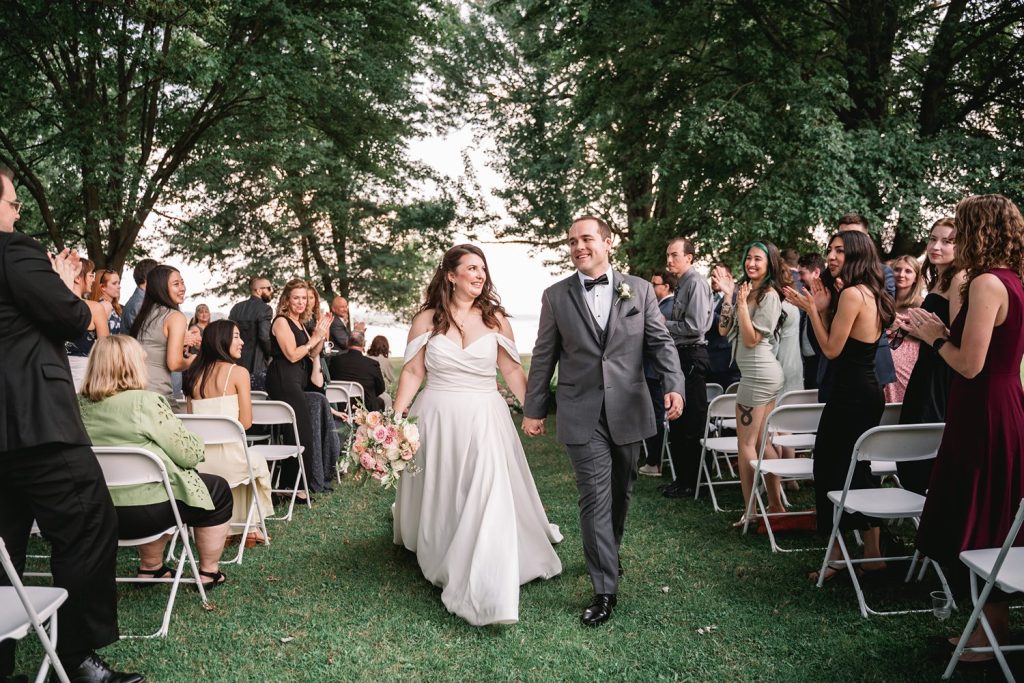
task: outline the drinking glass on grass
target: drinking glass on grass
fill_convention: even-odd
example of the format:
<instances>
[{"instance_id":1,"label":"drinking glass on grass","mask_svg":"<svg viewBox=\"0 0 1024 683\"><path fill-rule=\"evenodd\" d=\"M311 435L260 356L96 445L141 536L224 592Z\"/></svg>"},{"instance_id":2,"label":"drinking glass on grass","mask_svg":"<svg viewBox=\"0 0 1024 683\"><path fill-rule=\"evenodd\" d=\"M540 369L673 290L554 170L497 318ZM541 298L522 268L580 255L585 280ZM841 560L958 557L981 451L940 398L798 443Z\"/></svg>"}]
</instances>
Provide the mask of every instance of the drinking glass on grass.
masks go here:
<instances>
[{"instance_id":1,"label":"drinking glass on grass","mask_svg":"<svg viewBox=\"0 0 1024 683\"><path fill-rule=\"evenodd\" d=\"M952 600L944 591L932 591L930 595L932 603L932 610L935 617L941 621L947 620L951 616Z\"/></svg>"}]
</instances>

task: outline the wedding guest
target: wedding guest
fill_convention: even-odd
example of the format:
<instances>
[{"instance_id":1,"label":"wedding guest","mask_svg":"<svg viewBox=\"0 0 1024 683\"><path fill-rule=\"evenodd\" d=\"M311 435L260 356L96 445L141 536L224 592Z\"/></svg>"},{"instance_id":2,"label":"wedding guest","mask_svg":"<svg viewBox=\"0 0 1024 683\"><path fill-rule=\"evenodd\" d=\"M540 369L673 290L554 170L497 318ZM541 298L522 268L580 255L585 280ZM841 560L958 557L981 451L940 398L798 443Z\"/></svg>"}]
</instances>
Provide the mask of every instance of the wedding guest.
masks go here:
<instances>
[{"instance_id":1,"label":"wedding guest","mask_svg":"<svg viewBox=\"0 0 1024 683\"><path fill-rule=\"evenodd\" d=\"M922 343L931 346L954 372L942 441L938 451L917 536L917 546L924 555L956 571L964 571L957 555L966 550L998 547L1004 542L1024 492L1024 396L1019 375L1024 347L1024 219L1015 203L1001 195L970 196L959 203L955 211L956 269L965 271L966 279L961 292L963 303L949 330L936 314L920 308L909 310L907 326ZM997 640L1005 644L1009 635L1007 594L995 589L989 597L983 611ZM966 643L967 647L989 645L980 623ZM961 661L989 660L993 653L966 653ZM1018 537L1015 545L1024 545L1024 537Z\"/></svg>"},{"instance_id":2,"label":"wedding guest","mask_svg":"<svg viewBox=\"0 0 1024 683\"><path fill-rule=\"evenodd\" d=\"M712 304L713 308L712 323L706 335L709 360L709 368L706 381L719 384L724 390L740 380L740 371L732 359L732 345L727 336L720 335L718 329L724 298L718 285L712 278L710 287L713 293ZM729 269L725 263L719 262L714 266Z\"/></svg>"},{"instance_id":3,"label":"wedding guest","mask_svg":"<svg viewBox=\"0 0 1024 683\"><path fill-rule=\"evenodd\" d=\"M902 403L909 378L917 359L919 350L917 341L898 333L898 324L894 321L887 331L896 376L895 381L884 386L884 394L887 403ZM909 309L920 306L923 301L921 294L921 266L916 258L904 255L894 260L889 264L894 273L896 312L897 316L904 315Z\"/></svg>"},{"instance_id":4,"label":"wedding guest","mask_svg":"<svg viewBox=\"0 0 1024 683\"><path fill-rule=\"evenodd\" d=\"M53 585L67 590L67 599L59 609L60 637L55 644L58 656L71 680L114 683L141 683L143 676L112 671L94 651L118 641L116 570L117 550L117 518L106 483L81 419L63 343L82 334L92 322L90 309L73 290L80 267L77 254L65 250L50 260L39 243L14 228L21 209L10 170L0 166L0 301L0 347L3 351L0 393L18 400L0 411L0 532L18 573L24 572L27 546L34 519L49 543ZM0 640L0 680L27 680L14 674L16 640ZM5 572L0 572L0 586L10 584Z\"/></svg>"},{"instance_id":5,"label":"wedding guest","mask_svg":"<svg viewBox=\"0 0 1024 683\"><path fill-rule=\"evenodd\" d=\"M638 470L639 474L646 476L661 476L661 456L664 433L665 412L664 403L664 393L661 381L651 361L644 359L644 374L655 413L656 433L646 440L646 458ZM659 270L653 273L650 280L660 311L666 320L671 313L674 302L674 293L677 282L675 276L668 272Z\"/></svg>"},{"instance_id":6,"label":"wedding guest","mask_svg":"<svg viewBox=\"0 0 1024 683\"><path fill-rule=\"evenodd\" d=\"M789 271L791 280L795 289L799 291L803 291L804 287L800 276L799 265L800 254L796 249L790 248L786 248L779 251L785 266Z\"/></svg>"},{"instance_id":7,"label":"wedding guest","mask_svg":"<svg viewBox=\"0 0 1024 683\"><path fill-rule=\"evenodd\" d=\"M320 298L316 289L310 281L307 281L307 295L309 299L309 309L311 314L304 324L306 331L311 334L318 323L322 312L320 306ZM325 383L331 381L332 377L328 364L328 360L324 353L325 344L313 358L314 363L319 365Z\"/></svg>"},{"instance_id":8,"label":"wedding guest","mask_svg":"<svg viewBox=\"0 0 1024 683\"><path fill-rule=\"evenodd\" d=\"M706 335L712 322L712 301L710 283L694 268L695 250L691 240L681 237L670 240L666 248L666 270L677 277L678 281L674 297L672 313L665 322L675 344L685 382L684 410L681 417L670 422L670 444L676 479L663 490L663 496L671 498L693 497L702 449L700 441L704 434L708 407L706 380L709 364Z\"/></svg>"},{"instance_id":9,"label":"wedding guest","mask_svg":"<svg viewBox=\"0 0 1024 683\"><path fill-rule=\"evenodd\" d=\"M106 312L101 303L86 299L92 317L89 327L85 332L78 337L65 343L73 381L76 391L81 388L89 355L96 340L108 336L109 332ZM94 265L89 259L82 259L79 273L75 280L75 292L79 297L84 299L92 290L95 278Z\"/></svg>"},{"instance_id":10,"label":"wedding guest","mask_svg":"<svg viewBox=\"0 0 1024 683\"><path fill-rule=\"evenodd\" d=\"M137 287L123 307L122 314L122 330L126 331L131 329L144 300L148 275L159 263L152 259L147 258L139 261L133 271L133 279Z\"/></svg>"},{"instance_id":11,"label":"wedding guest","mask_svg":"<svg viewBox=\"0 0 1024 683\"><path fill-rule=\"evenodd\" d=\"M272 324L271 349L272 361L268 369L266 385L270 400L284 401L294 409L299 438L302 444L312 444L313 433L304 392L310 384L313 367L312 358L318 356L328 333L332 318L330 314L323 316L311 334L303 326L312 313L308 306L307 282L294 278L287 283L281 295ZM281 486L294 486L299 466L293 458L281 462ZM302 456L305 473L312 470L311 450L307 449ZM304 500L304 494L300 494L299 498Z\"/></svg>"},{"instance_id":12,"label":"wedding guest","mask_svg":"<svg viewBox=\"0 0 1024 683\"><path fill-rule=\"evenodd\" d=\"M827 264L831 279L843 283L837 295L832 293L818 280L803 295L788 287L786 297L805 312L824 356L831 361L832 388L821 415L814 450L813 468L818 533L830 533L833 525L834 507L827 494L844 487L855 443L863 433L879 424L884 408L884 397L875 369L879 337L895 316L895 303L884 287L884 280L875 245L867 235L858 231L842 231L833 236L829 243ZM863 537L865 558L880 558L879 529L864 515L844 514L840 523L841 531L859 530ZM856 465L851 487L859 490L878 486L865 461ZM828 581L847 567L830 563L825 577ZM885 567L880 561L862 564L864 571L877 571ZM841 553L837 544L830 560L839 560ZM813 572L808 578L818 581L818 572Z\"/></svg>"},{"instance_id":13,"label":"wedding guest","mask_svg":"<svg viewBox=\"0 0 1024 683\"><path fill-rule=\"evenodd\" d=\"M248 371L236 363L242 356L243 342L237 325L228 319L209 323L203 337L195 361L183 374L183 389L188 401L188 412L199 415L219 415L238 420L244 429L252 427L252 406ZM198 471L223 477L230 485L247 480L249 475L244 444L205 445L206 459L196 467ZM248 453L256 483L257 503L264 518L273 515L270 472L265 459L256 451ZM231 489L233 502L232 525L243 525L246 521L252 501L252 491L248 485L234 485ZM243 541L250 545L267 542L258 528Z\"/></svg>"},{"instance_id":14,"label":"wedding guest","mask_svg":"<svg viewBox=\"0 0 1024 683\"><path fill-rule=\"evenodd\" d=\"M349 337L349 347L346 351L331 358L330 363L331 378L336 381L353 381L358 383L362 386L365 398L364 403L368 410L382 410L385 406L386 388L380 365L373 359L364 356L365 335L361 332L352 331Z\"/></svg>"},{"instance_id":15,"label":"wedding guest","mask_svg":"<svg viewBox=\"0 0 1024 683\"><path fill-rule=\"evenodd\" d=\"M310 381L303 394L308 408L312 436L312 440L308 445L304 444L308 452L306 475L311 492L333 491L332 478L341 450L341 443L338 431L339 425L335 418L341 419L342 413L333 409L325 394L327 380L323 371L323 363L313 362ZM322 352L320 357L323 362Z\"/></svg>"},{"instance_id":16,"label":"wedding guest","mask_svg":"<svg viewBox=\"0 0 1024 683\"><path fill-rule=\"evenodd\" d=\"M782 316L781 326L778 335L772 337L771 342L773 351L783 370L784 378L784 383L779 395L804 389L803 368L799 342L800 324L800 310L793 304L783 299L781 302Z\"/></svg>"},{"instance_id":17,"label":"wedding guest","mask_svg":"<svg viewBox=\"0 0 1024 683\"><path fill-rule=\"evenodd\" d=\"M204 302L197 305L192 318L189 322L189 327L197 327L201 337L206 328L211 322L211 313L209 307Z\"/></svg>"},{"instance_id":18,"label":"wedding guest","mask_svg":"<svg viewBox=\"0 0 1024 683\"><path fill-rule=\"evenodd\" d=\"M145 352L139 342L124 334L99 341L90 360L80 402L83 422L94 446L131 446L144 448L158 456L166 467L182 521L193 529L199 555L200 575L211 580L202 584L208 589L226 581L219 569L232 511L232 498L228 483L221 477L197 472L196 467L204 458L203 441L188 430L172 412L166 398L146 390L147 361ZM117 512L119 537L127 539L151 536L175 525L173 513L163 486L142 485L112 487L110 491ZM161 578L173 576L173 570L163 564L164 551L170 534L139 547L140 563L138 577Z\"/></svg>"},{"instance_id":19,"label":"wedding guest","mask_svg":"<svg viewBox=\"0 0 1024 683\"><path fill-rule=\"evenodd\" d=\"M818 389L818 371L823 358L812 329L808 323L807 316L804 312L800 310L800 347L803 369L804 389ZM814 253L809 253L801 256L799 260L798 270L805 289L809 289L815 282L819 281L826 265L820 254Z\"/></svg>"},{"instance_id":20,"label":"wedding guest","mask_svg":"<svg viewBox=\"0 0 1024 683\"><path fill-rule=\"evenodd\" d=\"M940 219L934 223L929 234L926 253L927 262L923 272L928 292L921 306L923 310L937 315L947 328L961 308L960 290L966 280L964 271L955 267L955 223L952 217ZM919 345L918 356L906 387L900 418L900 424L945 422L952 372L945 360L928 345ZM903 487L923 495L927 488L934 460L903 462L897 464L900 482ZM908 334L904 323L903 332ZM901 321L906 322L906 315Z\"/></svg>"},{"instance_id":21,"label":"wedding guest","mask_svg":"<svg viewBox=\"0 0 1024 683\"><path fill-rule=\"evenodd\" d=\"M129 333L140 342L147 355L147 389L165 397L174 405L175 394L172 384L171 373L186 370L195 358L189 352L190 347L198 346L202 340L193 333L187 331L185 315L178 310L185 297L185 283L179 271L171 266L161 264L149 272L143 303Z\"/></svg>"},{"instance_id":22,"label":"wedding guest","mask_svg":"<svg viewBox=\"0 0 1024 683\"><path fill-rule=\"evenodd\" d=\"M243 343L240 364L249 371L252 390L265 390L267 367L271 353L271 320L273 316L272 308L269 304L272 298L272 287L270 281L263 277L252 277L249 282L250 298L233 306L228 317L237 324Z\"/></svg>"},{"instance_id":23,"label":"wedding guest","mask_svg":"<svg viewBox=\"0 0 1024 683\"><path fill-rule=\"evenodd\" d=\"M386 337L382 335L377 335L373 339L367 352L367 356L377 361L380 366L385 383L387 392L390 392L394 387L395 377L394 372L394 368L390 360L390 348L389 343Z\"/></svg>"},{"instance_id":24,"label":"wedding guest","mask_svg":"<svg viewBox=\"0 0 1024 683\"><path fill-rule=\"evenodd\" d=\"M331 309L334 317L330 330L330 340L334 345L335 349L340 352L348 348L349 324L348 325L349 313L348 302L343 296L337 296L332 300Z\"/></svg>"},{"instance_id":25,"label":"wedding guest","mask_svg":"<svg viewBox=\"0 0 1024 683\"><path fill-rule=\"evenodd\" d=\"M744 277L737 286L730 271L724 268L716 268L712 275L725 297L718 331L732 340L734 357L741 372L740 384L736 394L736 412L740 481L746 511L754 487L754 469L749 465L759 457L760 438L766 421L785 382L783 370L772 349L772 338L780 334L783 324L782 298L783 287L792 286L788 270L782 261L777 248L772 242L758 241L747 246L744 256ZM770 475L767 479L768 513L785 512L781 500L781 487L777 477ZM766 446L765 458L777 457L771 446Z\"/></svg>"},{"instance_id":26,"label":"wedding guest","mask_svg":"<svg viewBox=\"0 0 1024 683\"><path fill-rule=\"evenodd\" d=\"M120 275L114 271L103 269L97 271L89 299L102 304L107 314L109 334L121 334L123 329L122 324L122 307L119 302L120 292Z\"/></svg>"}]
</instances>

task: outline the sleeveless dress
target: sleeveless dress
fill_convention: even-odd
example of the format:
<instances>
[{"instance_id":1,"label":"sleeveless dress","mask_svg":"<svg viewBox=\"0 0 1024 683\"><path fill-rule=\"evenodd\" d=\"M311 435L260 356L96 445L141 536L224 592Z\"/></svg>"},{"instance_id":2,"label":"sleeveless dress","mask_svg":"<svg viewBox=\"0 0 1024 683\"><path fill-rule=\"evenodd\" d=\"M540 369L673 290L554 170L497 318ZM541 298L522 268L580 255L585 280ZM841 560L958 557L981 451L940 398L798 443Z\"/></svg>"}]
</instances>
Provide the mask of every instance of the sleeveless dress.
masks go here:
<instances>
[{"instance_id":1,"label":"sleeveless dress","mask_svg":"<svg viewBox=\"0 0 1024 683\"><path fill-rule=\"evenodd\" d=\"M1005 285L1008 295L1008 311L1004 323L994 328L982 371L973 380L953 373L943 437L934 466L917 538L917 547L927 556L941 563L955 563L960 551L997 547L1003 543L1024 493L1024 390L1021 385L1020 370L1024 349L1024 288L1016 272L1002 268L989 270ZM950 330L950 341L957 346L961 343L970 300L964 303ZM1024 545L1024 535L1020 535L1015 545Z\"/></svg>"},{"instance_id":2,"label":"sleeveless dress","mask_svg":"<svg viewBox=\"0 0 1024 683\"><path fill-rule=\"evenodd\" d=\"M733 347L733 358L741 373L740 384L736 396L737 404L752 407L765 405L776 400L783 387L785 380L782 367L776 357L771 344L782 310L781 302L775 290L769 290L760 303L755 305L750 314L752 324L755 330L761 333L763 339L753 348L747 348L740 338L738 319L734 315L733 324L729 332Z\"/></svg>"},{"instance_id":3,"label":"sleeveless dress","mask_svg":"<svg viewBox=\"0 0 1024 683\"><path fill-rule=\"evenodd\" d=\"M313 443L314 436L309 415L309 409L304 392L309 385L312 371L312 361L306 354L296 362L290 362L284 355L273 331L270 338L271 344L271 363L267 370L266 385L269 399L287 402L294 411L300 440L304 448L302 456L305 471L307 475L313 470L312 451L308 445ZM290 457L281 463L281 485L292 486L298 473L298 463ZM300 346L309 342L309 335L304 329L285 316L277 316L285 319L294 337L296 346ZM291 431L286 429L283 434L290 442L292 438Z\"/></svg>"},{"instance_id":4,"label":"sleeveless dress","mask_svg":"<svg viewBox=\"0 0 1024 683\"><path fill-rule=\"evenodd\" d=\"M65 347L67 354L73 382L76 393L81 390L88 362L89 355L97 339L96 329L83 332L80 336L73 340L65 342Z\"/></svg>"},{"instance_id":5,"label":"sleeveless dress","mask_svg":"<svg viewBox=\"0 0 1024 683\"><path fill-rule=\"evenodd\" d=\"M884 409L884 396L875 374L876 342L865 342L849 337L839 356L828 364L833 386L821 415L814 448L813 469L818 533L830 533L833 524L834 506L827 496L829 491L842 490L849 468L854 447L858 438L867 430L879 425ZM858 489L878 487L878 481L871 475L869 464L861 461L857 465L850 488ZM864 530L870 526L868 519L861 515L844 514L839 527L844 531L855 529Z\"/></svg>"},{"instance_id":6,"label":"sleeveless dress","mask_svg":"<svg viewBox=\"0 0 1024 683\"><path fill-rule=\"evenodd\" d=\"M425 347L426 385L411 407L410 417L416 417L422 444L415 457L421 472L400 478L394 509L394 543L415 552L424 577L441 588L444 607L473 625L518 622L519 586L538 578L548 579L561 573L562 565L551 544L563 540L557 526L549 523L534 483L520 439L506 403L497 390L495 369L499 345L518 363L520 358L512 341L492 331L463 348L444 335L423 334L409 342L404 359L408 362Z\"/></svg>"},{"instance_id":7,"label":"sleeveless dress","mask_svg":"<svg viewBox=\"0 0 1024 683\"><path fill-rule=\"evenodd\" d=\"M899 424L915 424L945 422L946 411L953 372L931 346L919 343L916 362L908 380L902 403ZM906 489L925 495L935 460L897 463L898 473L901 485ZM922 304L922 309L937 315L948 328L950 324L950 301L938 293L929 292ZM915 340L905 339L904 344Z\"/></svg>"},{"instance_id":8,"label":"sleeveless dress","mask_svg":"<svg viewBox=\"0 0 1024 683\"><path fill-rule=\"evenodd\" d=\"M148 379L146 388L167 398L172 406L176 405L172 384L171 373L167 366L167 338L163 332L164 321L173 310L161 305L155 305L150 311L148 318L141 326L137 338L146 353Z\"/></svg>"},{"instance_id":9,"label":"sleeveless dress","mask_svg":"<svg viewBox=\"0 0 1024 683\"><path fill-rule=\"evenodd\" d=\"M196 469L201 472L220 476L226 480L231 488L233 503L232 523L243 525L247 518L252 496L250 486L238 484L250 477L242 444L205 445L205 460L197 465ZM238 394L226 395L231 372L235 366L230 366L220 396L191 400L192 415L216 415L239 420ZM274 512L270 493L271 487L269 468L264 458L256 453L250 453L249 457L256 482L257 503L264 517L272 516ZM254 524L259 520L254 516Z\"/></svg>"}]
</instances>

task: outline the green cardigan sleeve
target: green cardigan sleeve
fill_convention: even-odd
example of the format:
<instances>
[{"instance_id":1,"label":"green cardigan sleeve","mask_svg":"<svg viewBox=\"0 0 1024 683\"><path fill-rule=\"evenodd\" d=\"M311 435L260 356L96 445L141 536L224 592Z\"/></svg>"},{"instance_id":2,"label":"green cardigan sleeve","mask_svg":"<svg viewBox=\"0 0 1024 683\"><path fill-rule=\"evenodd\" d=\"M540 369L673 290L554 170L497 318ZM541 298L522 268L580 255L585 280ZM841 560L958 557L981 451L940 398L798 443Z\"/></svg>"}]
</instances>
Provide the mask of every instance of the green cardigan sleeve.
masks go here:
<instances>
[{"instance_id":1,"label":"green cardigan sleeve","mask_svg":"<svg viewBox=\"0 0 1024 683\"><path fill-rule=\"evenodd\" d=\"M203 441L196 435L186 429L184 425L173 413L165 396L152 395L152 400L144 401L142 405L140 426L151 441L159 447L170 460L183 469L193 469L204 460L205 451Z\"/></svg>"}]
</instances>

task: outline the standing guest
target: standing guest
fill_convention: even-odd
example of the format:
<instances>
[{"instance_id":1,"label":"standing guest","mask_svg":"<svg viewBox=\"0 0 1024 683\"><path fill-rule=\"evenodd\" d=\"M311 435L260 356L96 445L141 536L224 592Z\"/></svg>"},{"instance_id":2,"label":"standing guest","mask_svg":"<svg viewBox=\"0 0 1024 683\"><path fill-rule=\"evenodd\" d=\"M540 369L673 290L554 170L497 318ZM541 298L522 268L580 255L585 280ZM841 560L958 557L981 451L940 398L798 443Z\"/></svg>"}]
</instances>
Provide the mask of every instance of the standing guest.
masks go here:
<instances>
[{"instance_id":1,"label":"standing guest","mask_svg":"<svg viewBox=\"0 0 1024 683\"><path fill-rule=\"evenodd\" d=\"M206 589L226 582L218 567L228 530L232 501L228 483L221 477L197 472L195 468L204 458L203 442L174 416L166 399L145 389L146 357L141 345L131 337L120 335L100 341L91 359L80 401L83 421L94 446L139 446L157 455L165 466L182 522L193 529L199 556L199 574L211 580L202 582ZM164 486L140 485L112 487L111 492L117 513L119 537L124 539L150 537L174 526L175 520ZM139 547L140 565L137 573L140 578L163 578L173 576L174 571L163 564L163 555L170 533Z\"/></svg>"},{"instance_id":2,"label":"standing guest","mask_svg":"<svg viewBox=\"0 0 1024 683\"><path fill-rule=\"evenodd\" d=\"M185 283L179 271L171 266L161 264L149 272L143 303L129 333L142 344L147 356L147 389L165 397L174 406L175 394L172 383L171 372L180 372L188 368L194 359L189 350L202 342L194 332L187 332L185 315L178 310L185 297Z\"/></svg>"},{"instance_id":3,"label":"standing guest","mask_svg":"<svg viewBox=\"0 0 1024 683\"><path fill-rule=\"evenodd\" d=\"M350 327L348 323L349 313L348 302L343 296L337 296L332 301L331 308L334 318L330 330L330 339L337 351L342 351L348 348L348 340Z\"/></svg>"},{"instance_id":4,"label":"standing guest","mask_svg":"<svg viewBox=\"0 0 1024 683\"><path fill-rule=\"evenodd\" d=\"M119 302L120 292L120 275L114 271L102 269L96 272L96 278L89 298L102 304L107 314L108 329L111 335L122 333L122 307Z\"/></svg>"},{"instance_id":5,"label":"standing guest","mask_svg":"<svg viewBox=\"0 0 1024 683\"><path fill-rule=\"evenodd\" d=\"M94 652L118 640L115 573L117 552L117 519L110 494L81 419L63 343L81 335L91 325L91 311L75 292L74 280L81 270L77 255L66 250L50 261L39 243L14 229L20 211L11 170L0 167L0 312L0 394L18 399L0 411L0 533L18 572L24 572L27 543L34 519L50 543L53 584L68 591L68 598L58 611L62 634L56 643L58 658L73 681L139 683L143 676L112 671ZM0 680L14 680L15 640L0 641ZM5 573L0 571L0 585L10 585Z\"/></svg>"},{"instance_id":6,"label":"standing guest","mask_svg":"<svg viewBox=\"0 0 1024 683\"><path fill-rule=\"evenodd\" d=\"M193 316L189 323L189 327L197 327L201 337L201 334L205 332L206 327L211 323L211 313L209 307L204 303L199 303L196 308Z\"/></svg>"},{"instance_id":7,"label":"standing guest","mask_svg":"<svg viewBox=\"0 0 1024 683\"><path fill-rule=\"evenodd\" d=\"M646 476L661 476L661 455L665 425L664 393L660 378L651 361L645 358L644 373L655 414L656 433L645 440L646 452L644 463L638 470L639 474ZM671 314L674 301L674 293L677 283L676 277L666 271L655 271L650 280L660 311L666 320Z\"/></svg>"},{"instance_id":8,"label":"standing guest","mask_svg":"<svg viewBox=\"0 0 1024 683\"><path fill-rule=\"evenodd\" d=\"M332 318L330 314L323 316L311 334L303 326L312 313L307 304L307 282L294 278L287 283L280 298L272 325L271 348L272 361L268 370L266 384L270 400L284 401L294 409L299 438L302 444L312 444L313 433L304 392L310 385L313 368L312 358L317 357L328 335L328 331ZM281 484L285 487L293 486L298 475L298 463L293 459L286 459L281 466ZM312 471L311 449L307 449L302 455L305 472ZM304 500L304 492L298 498Z\"/></svg>"},{"instance_id":9,"label":"standing guest","mask_svg":"<svg viewBox=\"0 0 1024 683\"><path fill-rule=\"evenodd\" d=\"M96 340L108 336L107 313L100 302L86 300L91 314L91 321L88 329L81 335L65 344L75 390L78 391L81 387L84 377L89 355ZM92 291L95 277L93 263L88 259L82 259L79 273L75 280L75 292L80 298L84 298Z\"/></svg>"},{"instance_id":10,"label":"standing guest","mask_svg":"<svg viewBox=\"0 0 1024 683\"><path fill-rule=\"evenodd\" d=\"M152 259L147 258L139 261L133 271L133 279L136 284L136 289L123 307L122 316L122 330L126 331L131 329L135 319L142 305L146 289L148 275L159 263Z\"/></svg>"},{"instance_id":11,"label":"standing guest","mask_svg":"<svg viewBox=\"0 0 1024 683\"><path fill-rule=\"evenodd\" d=\"M927 243L927 263L924 270L928 293L921 306L923 310L937 315L947 328L959 312L961 304L960 291L966 280L964 272L955 266L955 226L953 217L938 219L932 226ZM945 422L952 372L945 361L930 345L919 345L918 357L907 384L900 416L900 424L911 424ZM903 462L897 464L901 486L924 496L935 460ZM903 328L906 333L906 316L903 316Z\"/></svg>"},{"instance_id":12,"label":"standing guest","mask_svg":"<svg viewBox=\"0 0 1024 683\"><path fill-rule=\"evenodd\" d=\"M948 332L940 317L921 308L909 310L907 326L922 343L931 346L954 372L942 441L936 459L917 536L917 546L925 556L949 567L962 567L957 556L965 550L999 547L1004 541L1024 492L1024 397L1019 374L1024 348L1024 219L1015 203L1001 195L972 196L961 201L955 210L956 270L965 270L966 278L962 293L963 304ZM997 590L991 594L983 610L997 640L1006 643L1009 635L1007 594ZM988 646L988 639L980 623L965 646ZM963 661L992 660L992 653L965 653ZM1014 545L1024 544L1020 536Z\"/></svg>"},{"instance_id":13,"label":"standing guest","mask_svg":"<svg viewBox=\"0 0 1024 683\"><path fill-rule=\"evenodd\" d=\"M322 313L320 307L320 298L316 289L310 281L307 281L307 287L308 305L310 313L310 317L305 321L304 326L307 332L311 334L318 323ZM327 360L323 352L323 346L313 359L314 363L320 366L321 382L317 390L323 394L323 386L332 379Z\"/></svg>"},{"instance_id":14,"label":"standing guest","mask_svg":"<svg viewBox=\"0 0 1024 683\"><path fill-rule=\"evenodd\" d=\"M713 295L712 303L713 307L712 324L706 335L709 360L709 369L706 381L719 384L724 390L740 380L740 372L732 358L732 345L727 336L721 335L718 330L722 307L725 299L716 281L711 279L711 288ZM715 268L729 269L725 263L720 262L715 264Z\"/></svg>"},{"instance_id":15,"label":"standing guest","mask_svg":"<svg viewBox=\"0 0 1024 683\"><path fill-rule=\"evenodd\" d=\"M700 441L704 435L708 406L706 383L709 364L706 336L712 322L712 301L710 283L694 267L695 251L693 243L689 239L680 237L671 240L666 247L666 269L678 279L671 314L665 322L675 345L685 380L684 412L679 419L670 422L670 444L676 479L663 490L663 495L670 498L693 497L702 449Z\"/></svg>"},{"instance_id":16,"label":"standing guest","mask_svg":"<svg viewBox=\"0 0 1024 683\"><path fill-rule=\"evenodd\" d=\"M391 363L390 358L390 350L389 343L386 337L382 335L377 335L373 339L367 352L367 356L377 361L381 368L386 387L386 391L390 392L393 388L395 379L394 374L394 368Z\"/></svg>"},{"instance_id":17,"label":"standing guest","mask_svg":"<svg viewBox=\"0 0 1024 683\"><path fill-rule=\"evenodd\" d=\"M250 298L233 306L228 317L237 324L243 344L240 364L248 370L252 390L265 390L267 367L271 353L271 322L273 314L269 304L272 298L272 289L270 281L263 277L252 277L249 282Z\"/></svg>"},{"instance_id":18,"label":"standing guest","mask_svg":"<svg viewBox=\"0 0 1024 683\"><path fill-rule=\"evenodd\" d=\"M889 265L894 274L896 311L897 318L887 331L896 377L895 381L884 386L884 394L887 403L902 403L909 378L918 357L919 347L917 340L905 338L904 334L899 334L898 319L911 308L919 307L923 301L921 294L921 266L916 258L906 255L893 260Z\"/></svg>"},{"instance_id":19,"label":"standing guest","mask_svg":"<svg viewBox=\"0 0 1024 683\"><path fill-rule=\"evenodd\" d=\"M806 313L800 310L800 349L803 367L804 389L818 389L818 370L821 364L822 358L821 351L807 317ZM800 256L798 270L805 289L810 289L814 283L820 281L822 273L825 269L825 263L819 253L810 253Z\"/></svg>"},{"instance_id":20,"label":"standing guest","mask_svg":"<svg viewBox=\"0 0 1024 683\"><path fill-rule=\"evenodd\" d=\"M331 358L330 363L330 369L331 377L336 381L353 381L359 383L363 389L365 398L364 405L369 410L382 410L385 406L386 388L382 372L378 362L364 355L365 335L361 332L353 331L349 337L349 347L346 351Z\"/></svg>"},{"instance_id":21,"label":"standing guest","mask_svg":"<svg viewBox=\"0 0 1024 683\"><path fill-rule=\"evenodd\" d=\"M783 299L781 303L782 311L782 319L779 334L772 337L771 342L773 351L783 370L784 382L779 397L786 393L804 389L803 366L801 355L799 339L800 333L800 310L793 304Z\"/></svg>"},{"instance_id":22,"label":"standing guest","mask_svg":"<svg viewBox=\"0 0 1024 683\"><path fill-rule=\"evenodd\" d=\"M782 298L783 287L790 286L789 272L782 261L777 248L770 242L757 241L747 246L744 256L744 278L737 287L729 269L716 269L712 275L725 297L718 332L731 338L735 358L741 373L735 404L740 478L745 514L748 509L754 485L754 472L750 464L758 458L761 433L785 381L783 370L772 348L772 339L780 334L783 324ZM767 476L768 513L785 512L781 500L781 487L777 476ZM775 458L777 453L767 445L765 458Z\"/></svg>"},{"instance_id":23,"label":"standing guest","mask_svg":"<svg viewBox=\"0 0 1024 683\"><path fill-rule=\"evenodd\" d=\"M884 280L875 246L867 235L857 231L843 231L832 237L828 251L828 268L833 280L841 283L839 294L834 297L819 280L802 295L791 288L786 289L787 298L806 313L824 356L832 361L833 388L823 409L815 442L813 467L818 532L830 533L833 524L834 508L827 492L843 489L856 441L863 433L879 424L884 408L884 396L876 374L875 363L879 337L895 316L895 303L884 287ZM864 515L844 514L840 524L841 532L857 529L862 533L865 558L880 558L879 531ZM850 488L862 489L878 487L866 462L858 462ZM830 563L824 580L829 580L847 567ZM880 561L862 564L865 571L876 571L885 567ZM830 560L838 560L841 552L837 543ZM813 572L809 578L818 581L818 572Z\"/></svg>"},{"instance_id":24,"label":"standing guest","mask_svg":"<svg viewBox=\"0 0 1024 683\"><path fill-rule=\"evenodd\" d=\"M188 401L188 412L199 415L218 415L238 420L244 429L252 427L252 406L248 371L236 364L242 355L244 345L237 325L228 319L210 323L205 332L195 362L183 373L183 388ZM244 444L206 445L206 459L196 467L199 472L221 476L231 484L248 479L249 474ZM273 515L270 472L265 459L255 451L249 453L257 494L257 503L264 518ZM246 521L252 500L252 491L248 485L236 485L231 490L233 505L232 524L243 525ZM258 528L244 540L248 545L267 542Z\"/></svg>"},{"instance_id":25,"label":"standing guest","mask_svg":"<svg viewBox=\"0 0 1024 683\"><path fill-rule=\"evenodd\" d=\"M802 292L804 288L800 275L799 261L800 255L796 249L790 248L780 250L781 257L790 274L794 289Z\"/></svg>"}]
</instances>

